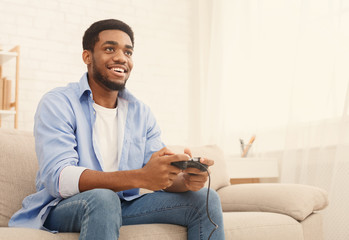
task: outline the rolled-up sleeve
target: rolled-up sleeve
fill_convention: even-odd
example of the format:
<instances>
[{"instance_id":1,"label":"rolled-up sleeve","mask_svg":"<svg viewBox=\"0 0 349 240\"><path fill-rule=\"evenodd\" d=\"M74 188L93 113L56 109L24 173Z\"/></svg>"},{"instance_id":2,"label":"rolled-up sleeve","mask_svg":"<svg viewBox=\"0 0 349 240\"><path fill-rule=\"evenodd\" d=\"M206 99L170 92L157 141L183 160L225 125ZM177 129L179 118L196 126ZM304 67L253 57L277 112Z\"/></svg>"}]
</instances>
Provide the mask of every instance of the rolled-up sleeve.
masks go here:
<instances>
[{"instance_id":1,"label":"rolled-up sleeve","mask_svg":"<svg viewBox=\"0 0 349 240\"><path fill-rule=\"evenodd\" d=\"M85 167L71 166L67 166L61 171L59 181L59 191L62 198L67 198L75 195L79 193L80 193L79 188L79 180L82 173L82 172L86 170L86 168Z\"/></svg>"}]
</instances>

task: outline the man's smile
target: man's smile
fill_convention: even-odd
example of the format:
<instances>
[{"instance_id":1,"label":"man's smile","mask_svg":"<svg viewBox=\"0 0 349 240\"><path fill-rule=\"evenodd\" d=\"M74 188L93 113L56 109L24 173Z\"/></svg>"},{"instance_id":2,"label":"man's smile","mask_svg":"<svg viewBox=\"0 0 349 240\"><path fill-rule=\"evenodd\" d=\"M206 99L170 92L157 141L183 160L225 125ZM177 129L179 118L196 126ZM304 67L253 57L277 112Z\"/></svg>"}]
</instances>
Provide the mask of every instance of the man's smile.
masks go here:
<instances>
[{"instance_id":1,"label":"man's smile","mask_svg":"<svg viewBox=\"0 0 349 240\"><path fill-rule=\"evenodd\" d=\"M113 68L110 70L112 70L116 72L123 73L126 71L124 69L120 68L116 67L118 68Z\"/></svg>"},{"instance_id":2,"label":"man's smile","mask_svg":"<svg viewBox=\"0 0 349 240\"><path fill-rule=\"evenodd\" d=\"M109 66L108 69L112 71L113 75L120 76L125 76L125 75L128 71L126 67L124 66Z\"/></svg>"}]
</instances>

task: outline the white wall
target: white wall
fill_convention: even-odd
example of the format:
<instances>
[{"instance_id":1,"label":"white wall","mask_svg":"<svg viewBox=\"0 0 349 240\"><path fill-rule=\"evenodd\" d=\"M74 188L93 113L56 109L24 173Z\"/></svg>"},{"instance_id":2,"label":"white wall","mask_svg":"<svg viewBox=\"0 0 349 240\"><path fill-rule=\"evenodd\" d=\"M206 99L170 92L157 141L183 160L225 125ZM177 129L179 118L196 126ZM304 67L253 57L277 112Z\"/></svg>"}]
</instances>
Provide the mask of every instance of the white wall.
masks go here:
<instances>
[{"instance_id":1,"label":"white wall","mask_svg":"<svg viewBox=\"0 0 349 240\"><path fill-rule=\"evenodd\" d=\"M140 99L150 105L163 131L163 140L169 144L188 144L188 116L189 112L188 99L192 65L193 27L193 3L189 0L57 0L0 0L0 44L5 50L15 45L21 46L19 97L19 128L25 130L32 130L34 113L39 100L45 92L57 86L64 86L69 82L78 81L86 69L81 57L82 48L81 41L84 31L95 21L108 18L116 18L124 21L132 27L135 33L134 69L128 82L127 87Z\"/></svg>"}]
</instances>

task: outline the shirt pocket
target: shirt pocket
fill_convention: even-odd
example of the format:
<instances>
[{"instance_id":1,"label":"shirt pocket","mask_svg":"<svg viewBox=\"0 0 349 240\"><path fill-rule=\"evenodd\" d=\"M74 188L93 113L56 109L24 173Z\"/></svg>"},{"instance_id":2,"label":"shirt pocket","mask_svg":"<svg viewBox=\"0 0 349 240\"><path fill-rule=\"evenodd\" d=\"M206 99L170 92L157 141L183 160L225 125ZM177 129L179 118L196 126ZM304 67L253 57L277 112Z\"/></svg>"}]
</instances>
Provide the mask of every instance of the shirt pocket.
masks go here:
<instances>
[{"instance_id":1,"label":"shirt pocket","mask_svg":"<svg viewBox=\"0 0 349 240\"><path fill-rule=\"evenodd\" d=\"M141 137L137 138L131 138L127 140L126 145L127 158L123 160L126 160L125 165L126 168L122 167L123 169L121 170L128 170L139 169L143 167L143 164L145 160L145 149L146 137Z\"/></svg>"}]
</instances>

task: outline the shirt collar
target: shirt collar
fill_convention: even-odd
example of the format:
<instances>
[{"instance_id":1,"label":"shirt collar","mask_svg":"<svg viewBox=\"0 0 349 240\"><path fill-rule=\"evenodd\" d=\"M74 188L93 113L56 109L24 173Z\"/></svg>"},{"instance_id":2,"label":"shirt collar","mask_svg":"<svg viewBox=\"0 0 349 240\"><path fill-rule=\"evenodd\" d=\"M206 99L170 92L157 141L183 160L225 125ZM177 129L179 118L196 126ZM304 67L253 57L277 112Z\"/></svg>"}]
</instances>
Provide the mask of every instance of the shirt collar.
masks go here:
<instances>
[{"instance_id":1,"label":"shirt collar","mask_svg":"<svg viewBox=\"0 0 349 240\"><path fill-rule=\"evenodd\" d=\"M79 84L80 89L79 96L80 98L86 94L86 95L90 95L92 99L92 92L88 82L88 78L87 71L81 78ZM133 102L137 101L137 98L127 89L123 89L125 90L119 91L118 97L122 98L129 102Z\"/></svg>"},{"instance_id":2,"label":"shirt collar","mask_svg":"<svg viewBox=\"0 0 349 240\"><path fill-rule=\"evenodd\" d=\"M86 93L88 95L90 95L92 92L90 87L88 83L87 72L81 77L81 78L79 82L80 91L79 94L79 98L80 98Z\"/></svg>"},{"instance_id":3,"label":"shirt collar","mask_svg":"<svg viewBox=\"0 0 349 240\"><path fill-rule=\"evenodd\" d=\"M129 90L125 88L124 90L120 91L119 92L118 97L119 97L126 100L126 101L131 102L135 102L137 101L136 96L135 98L133 94L131 94Z\"/></svg>"}]
</instances>

